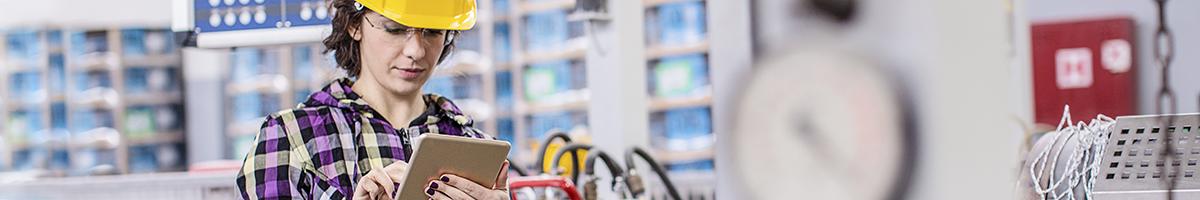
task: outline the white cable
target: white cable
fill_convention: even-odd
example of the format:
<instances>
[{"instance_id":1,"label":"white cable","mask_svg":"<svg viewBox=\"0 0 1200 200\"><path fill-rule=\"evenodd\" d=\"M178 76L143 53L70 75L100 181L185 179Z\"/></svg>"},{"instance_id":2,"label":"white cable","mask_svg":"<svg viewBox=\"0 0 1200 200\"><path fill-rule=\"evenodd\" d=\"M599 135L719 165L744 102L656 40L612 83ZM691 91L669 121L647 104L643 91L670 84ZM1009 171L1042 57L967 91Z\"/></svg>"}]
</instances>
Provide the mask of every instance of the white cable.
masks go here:
<instances>
[{"instance_id":1,"label":"white cable","mask_svg":"<svg viewBox=\"0 0 1200 200\"><path fill-rule=\"evenodd\" d=\"M1066 199L1075 200L1077 191L1081 191L1084 199L1090 199L1099 171L1100 161L1107 141L1106 136L1115 124L1115 120L1107 116L1099 115L1085 124L1082 120L1076 124L1072 125L1068 106L1064 108L1063 117L1051 139L1043 148L1034 150L1038 154L1030 162L1029 169L1034 191L1039 195L1040 199ZM1065 168L1058 172L1059 162L1065 151L1070 153ZM1041 182L1047 177L1045 185ZM1075 141L1076 145L1067 146ZM1049 171L1045 168L1049 165Z\"/></svg>"}]
</instances>

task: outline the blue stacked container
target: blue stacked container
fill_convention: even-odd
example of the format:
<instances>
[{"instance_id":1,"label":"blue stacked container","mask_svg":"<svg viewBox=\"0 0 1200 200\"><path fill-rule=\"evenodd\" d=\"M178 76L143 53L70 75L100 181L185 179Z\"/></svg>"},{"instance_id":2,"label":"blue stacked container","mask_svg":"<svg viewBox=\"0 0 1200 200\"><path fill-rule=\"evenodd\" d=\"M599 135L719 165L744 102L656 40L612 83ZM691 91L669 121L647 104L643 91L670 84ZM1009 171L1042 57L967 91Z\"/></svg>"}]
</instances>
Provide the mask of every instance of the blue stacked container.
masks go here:
<instances>
[{"instance_id":1,"label":"blue stacked container","mask_svg":"<svg viewBox=\"0 0 1200 200\"><path fill-rule=\"evenodd\" d=\"M313 77L314 64L312 57L312 48L308 46L297 46L292 49L292 57L293 73L292 78L298 80L306 82L312 81Z\"/></svg>"},{"instance_id":2,"label":"blue stacked container","mask_svg":"<svg viewBox=\"0 0 1200 200\"><path fill-rule=\"evenodd\" d=\"M453 99L457 98L456 94L454 91L454 81L452 77L442 76L432 77L425 84L423 92L441 95L448 98Z\"/></svg>"},{"instance_id":3,"label":"blue stacked container","mask_svg":"<svg viewBox=\"0 0 1200 200\"><path fill-rule=\"evenodd\" d=\"M56 138L65 138L69 137L68 125L67 116L67 110L65 102L55 102L51 104L51 127Z\"/></svg>"},{"instance_id":4,"label":"blue stacked container","mask_svg":"<svg viewBox=\"0 0 1200 200\"><path fill-rule=\"evenodd\" d=\"M231 82L236 83L252 80L256 78L255 76L260 75L262 68L264 58L264 54L261 49L251 48L239 48L234 50L233 55L233 63L231 75Z\"/></svg>"},{"instance_id":5,"label":"blue stacked container","mask_svg":"<svg viewBox=\"0 0 1200 200\"><path fill-rule=\"evenodd\" d=\"M509 23L504 22L500 22L495 25L494 30L494 45L493 49L494 53L494 58L496 63L506 63L511 61L512 53L512 48L510 34L510 27Z\"/></svg>"},{"instance_id":6,"label":"blue stacked container","mask_svg":"<svg viewBox=\"0 0 1200 200\"><path fill-rule=\"evenodd\" d=\"M34 71L23 72L10 74L9 87L11 99L17 99L27 101L36 101L41 100L43 96L39 95L39 91L43 91L42 80L41 73Z\"/></svg>"},{"instance_id":7,"label":"blue stacked container","mask_svg":"<svg viewBox=\"0 0 1200 200\"><path fill-rule=\"evenodd\" d=\"M71 33L71 46L70 51L74 57L82 57L88 54L92 53L109 52L109 46L107 38L107 32L100 31L84 32L77 31Z\"/></svg>"},{"instance_id":8,"label":"blue stacked container","mask_svg":"<svg viewBox=\"0 0 1200 200\"><path fill-rule=\"evenodd\" d=\"M39 32L34 30L15 30L9 32L7 35L7 59L18 64L23 65L26 67L37 67L40 60L38 57L40 53L44 52L42 44L39 37Z\"/></svg>"},{"instance_id":9,"label":"blue stacked container","mask_svg":"<svg viewBox=\"0 0 1200 200\"><path fill-rule=\"evenodd\" d=\"M661 5L658 9L657 17L659 29L659 43L666 45L676 45L699 41L703 40L706 34L705 9L702 1L683 1L685 2L670 3Z\"/></svg>"},{"instance_id":10,"label":"blue stacked container","mask_svg":"<svg viewBox=\"0 0 1200 200\"><path fill-rule=\"evenodd\" d=\"M675 172L682 171L712 171L714 168L714 160L710 159L702 159L704 160L699 160L683 162L678 163L668 164L664 167L669 171Z\"/></svg>"},{"instance_id":11,"label":"blue stacked container","mask_svg":"<svg viewBox=\"0 0 1200 200\"><path fill-rule=\"evenodd\" d=\"M130 147L129 152L130 160L129 169L131 173L142 173L155 172L159 169L157 156L156 153L157 145L149 144L147 145L142 145Z\"/></svg>"},{"instance_id":12,"label":"blue stacked container","mask_svg":"<svg viewBox=\"0 0 1200 200\"><path fill-rule=\"evenodd\" d=\"M664 113L665 134L667 141L668 149L673 150L697 150L709 147L702 142L695 142L711 136L712 130L711 114L707 107L696 107L694 108L687 108L668 111Z\"/></svg>"},{"instance_id":13,"label":"blue stacked container","mask_svg":"<svg viewBox=\"0 0 1200 200\"><path fill-rule=\"evenodd\" d=\"M145 57L149 52L147 48L146 39L146 31L143 29L121 29L122 46L123 56L130 58L138 58Z\"/></svg>"},{"instance_id":14,"label":"blue stacked container","mask_svg":"<svg viewBox=\"0 0 1200 200\"><path fill-rule=\"evenodd\" d=\"M704 95L703 87L709 85L707 62L703 54L688 54L677 56L665 57L659 60L653 67L651 81L653 94L659 97L673 98L678 97L686 97ZM671 83L667 81L685 81L685 84Z\"/></svg>"},{"instance_id":15,"label":"blue stacked container","mask_svg":"<svg viewBox=\"0 0 1200 200\"><path fill-rule=\"evenodd\" d=\"M482 84L482 77L478 75L470 75L466 76L456 76L452 77L453 83L452 88L454 93L455 99L466 99L479 98L482 94L481 88Z\"/></svg>"},{"instance_id":16,"label":"blue stacked container","mask_svg":"<svg viewBox=\"0 0 1200 200\"><path fill-rule=\"evenodd\" d=\"M496 124L497 122L497 137L502 140L506 141L513 145L514 147L510 149L509 155L511 156L516 154L518 148L516 139L515 134L515 125L512 118L498 118Z\"/></svg>"},{"instance_id":17,"label":"blue stacked container","mask_svg":"<svg viewBox=\"0 0 1200 200\"><path fill-rule=\"evenodd\" d=\"M564 49L566 43L570 35L566 18L567 13L563 10L549 10L527 14L525 19L526 29L525 31L526 51L533 52L550 52Z\"/></svg>"},{"instance_id":18,"label":"blue stacked container","mask_svg":"<svg viewBox=\"0 0 1200 200\"><path fill-rule=\"evenodd\" d=\"M124 73L125 79L125 92L129 94L136 95L147 94L150 90L148 81L149 71L147 68L141 67L132 67L130 68L126 68Z\"/></svg>"},{"instance_id":19,"label":"blue stacked container","mask_svg":"<svg viewBox=\"0 0 1200 200\"><path fill-rule=\"evenodd\" d=\"M65 59L63 54L59 53L49 55L49 88L53 90L56 93L60 93L66 91L66 78L67 74L65 64Z\"/></svg>"},{"instance_id":20,"label":"blue stacked container","mask_svg":"<svg viewBox=\"0 0 1200 200\"><path fill-rule=\"evenodd\" d=\"M570 62L566 60L553 61L532 64L525 71L523 84L525 84L524 88L526 99L532 102L542 101L546 99L569 89L571 82L570 78L571 73L569 68Z\"/></svg>"},{"instance_id":21,"label":"blue stacked container","mask_svg":"<svg viewBox=\"0 0 1200 200\"><path fill-rule=\"evenodd\" d=\"M530 116L530 130L531 137L541 139L545 137L547 132L554 129L561 131L569 131L576 126L584 125L585 120L579 120L573 113L567 112L556 112L550 113L537 114Z\"/></svg>"},{"instance_id":22,"label":"blue stacked container","mask_svg":"<svg viewBox=\"0 0 1200 200\"><path fill-rule=\"evenodd\" d=\"M244 93L233 96L233 120L239 122L243 122L257 119L263 115L262 97L256 93Z\"/></svg>"},{"instance_id":23,"label":"blue stacked container","mask_svg":"<svg viewBox=\"0 0 1200 200\"><path fill-rule=\"evenodd\" d=\"M183 111L183 104L173 104L169 105L160 106L155 108L154 121L156 127L161 131L177 131L182 129Z\"/></svg>"},{"instance_id":24,"label":"blue stacked container","mask_svg":"<svg viewBox=\"0 0 1200 200\"><path fill-rule=\"evenodd\" d=\"M497 109L501 112L510 113L513 111L514 103L512 75L512 71L501 71L496 73L495 77L496 85L496 99Z\"/></svg>"}]
</instances>

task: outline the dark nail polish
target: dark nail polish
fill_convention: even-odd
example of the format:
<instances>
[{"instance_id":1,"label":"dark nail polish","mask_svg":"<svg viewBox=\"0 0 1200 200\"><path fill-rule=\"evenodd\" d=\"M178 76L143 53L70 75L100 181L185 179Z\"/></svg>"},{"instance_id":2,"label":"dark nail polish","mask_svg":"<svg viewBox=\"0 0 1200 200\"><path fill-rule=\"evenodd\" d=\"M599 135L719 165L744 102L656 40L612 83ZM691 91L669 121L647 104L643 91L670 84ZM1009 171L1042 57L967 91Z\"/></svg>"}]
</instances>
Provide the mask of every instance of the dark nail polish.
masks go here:
<instances>
[{"instance_id":1,"label":"dark nail polish","mask_svg":"<svg viewBox=\"0 0 1200 200\"><path fill-rule=\"evenodd\" d=\"M432 196L433 195L434 195L435 190L431 189L427 189L426 192L427 194Z\"/></svg>"},{"instance_id":2,"label":"dark nail polish","mask_svg":"<svg viewBox=\"0 0 1200 200\"><path fill-rule=\"evenodd\" d=\"M449 178L446 176L441 176L440 180L444 182L449 182Z\"/></svg>"},{"instance_id":3,"label":"dark nail polish","mask_svg":"<svg viewBox=\"0 0 1200 200\"><path fill-rule=\"evenodd\" d=\"M437 189L438 187L438 183L434 182L431 182L430 184L430 188L433 189Z\"/></svg>"}]
</instances>

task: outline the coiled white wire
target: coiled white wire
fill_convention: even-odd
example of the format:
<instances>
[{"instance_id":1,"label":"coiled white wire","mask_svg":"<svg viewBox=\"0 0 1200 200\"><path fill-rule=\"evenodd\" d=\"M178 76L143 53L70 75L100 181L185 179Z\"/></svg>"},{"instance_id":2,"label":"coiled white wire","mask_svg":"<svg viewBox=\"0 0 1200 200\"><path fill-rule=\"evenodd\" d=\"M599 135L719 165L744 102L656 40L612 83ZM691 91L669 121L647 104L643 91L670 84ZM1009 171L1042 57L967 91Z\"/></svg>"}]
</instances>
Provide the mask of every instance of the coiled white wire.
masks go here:
<instances>
[{"instance_id":1,"label":"coiled white wire","mask_svg":"<svg viewBox=\"0 0 1200 200\"><path fill-rule=\"evenodd\" d=\"M1072 125L1068 105L1064 110L1063 117L1058 126L1050 144L1045 145L1042 149L1035 151L1039 154L1030 162L1029 168L1034 190L1041 199L1067 199L1072 200L1076 199L1077 190L1082 190L1085 199L1092 199L1091 195L1093 190L1107 139L1107 135L1115 125L1116 121L1108 116L1100 115L1085 124L1082 120L1076 124ZM1056 172L1060 157L1065 152L1069 152L1070 156L1066 168L1061 172ZM1077 140L1077 146L1067 146L1071 140ZM1041 182L1046 177L1046 186ZM1045 170L1047 166L1051 167L1049 171Z\"/></svg>"}]
</instances>

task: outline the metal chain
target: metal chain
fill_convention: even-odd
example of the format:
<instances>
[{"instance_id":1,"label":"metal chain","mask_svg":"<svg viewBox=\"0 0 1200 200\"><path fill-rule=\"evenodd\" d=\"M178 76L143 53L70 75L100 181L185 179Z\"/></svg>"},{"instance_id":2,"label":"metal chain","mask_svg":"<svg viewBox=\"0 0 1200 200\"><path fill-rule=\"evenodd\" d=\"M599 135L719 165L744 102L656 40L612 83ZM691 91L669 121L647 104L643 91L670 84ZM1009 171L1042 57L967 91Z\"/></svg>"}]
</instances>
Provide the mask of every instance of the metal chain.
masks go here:
<instances>
[{"instance_id":1,"label":"metal chain","mask_svg":"<svg viewBox=\"0 0 1200 200\"><path fill-rule=\"evenodd\" d=\"M1156 101L1156 114L1162 116L1160 122L1163 134L1167 139L1162 143L1164 148L1159 158L1162 162L1167 163L1178 161L1177 153L1172 139L1174 132L1173 123L1175 115L1177 112L1177 99L1172 90L1169 79L1170 75L1169 70L1174 57L1174 44L1173 35L1168 27L1166 19L1166 0L1155 0L1157 9L1158 23L1154 37L1153 53L1155 54L1155 61L1160 67L1161 82ZM1163 172L1172 174L1161 180L1167 183L1167 200L1175 199L1171 192L1179 182L1177 178L1181 172L1179 166L1172 165L1172 170L1167 170L1165 164L1160 167ZM1164 106L1170 106L1166 109Z\"/></svg>"},{"instance_id":2,"label":"metal chain","mask_svg":"<svg viewBox=\"0 0 1200 200\"><path fill-rule=\"evenodd\" d=\"M1174 47L1173 36L1166 24L1165 9L1166 0L1155 0L1158 13L1158 26L1154 38L1155 42L1153 52L1155 55L1155 59L1161 70L1160 87L1156 104L1156 110L1157 114L1176 113L1176 99L1170 86L1169 77L1169 71L1174 55ZM1163 101L1168 102L1170 113L1164 108Z\"/></svg>"}]
</instances>

